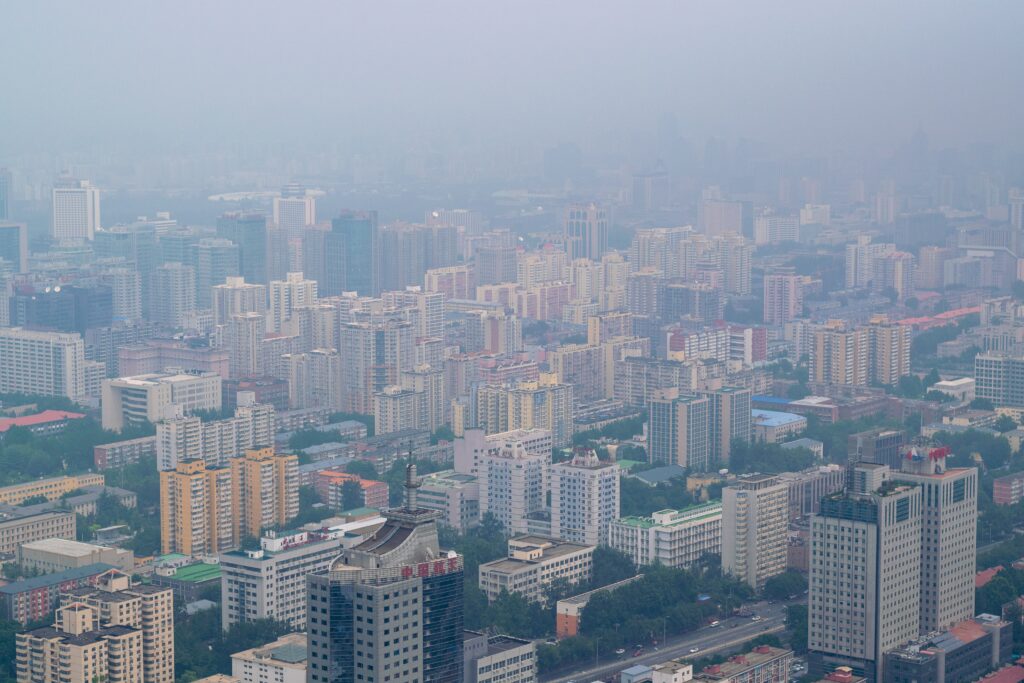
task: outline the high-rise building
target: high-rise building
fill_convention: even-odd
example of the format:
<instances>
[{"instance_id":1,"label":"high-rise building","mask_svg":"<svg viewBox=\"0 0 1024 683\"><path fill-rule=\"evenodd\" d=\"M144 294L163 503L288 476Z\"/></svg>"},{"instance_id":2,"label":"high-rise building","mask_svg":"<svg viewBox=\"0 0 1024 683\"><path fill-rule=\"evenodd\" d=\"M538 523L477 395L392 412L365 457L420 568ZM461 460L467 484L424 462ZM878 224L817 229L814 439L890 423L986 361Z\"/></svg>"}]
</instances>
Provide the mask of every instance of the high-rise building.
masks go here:
<instances>
[{"instance_id":1,"label":"high-rise building","mask_svg":"<svg viewBox=\"0 0 1024 683\"><path fill-rule=\"evenodd\" d=\"M84 342L79 334L32 331L14 327L0 329L0 393L16 393L52 396L64 396L76 402L86 395L85 378L85 357Z\"/></svg>"},{"instance_id":2,"label":"high-rise building","mask_svg":"<svg viewBox=\"0 0 1024 683\"><path fill-rule=\"evenodd\" d=\"M209 309L212 304L212 287L223 285L227 279L238 276L240 272L240 254L238 246L228 240L221 238L203 238L193 246L190 264L194 269L195 273L196 302L199 309Z\"/></svg>"},{"instance_id":3,"label":"high-rise building","mask_svg":"<svg viewBox=\"0 0 1024 683\"><path fill-rule=\"evenodd\" d=\"M463 557L439 547L435 521L440 513L418 506L415 465L408 465L405 506L385 513L386 523L369 539L342 553L327 571L307 576L308 609L311 624L308 633L308 660L319 665L309 670L309 683L355 683L388 675L394 680L415 683L460 683L463 679ZM389 624L371 624L367 619L389 620ZM399 648L393 634L402 634ZM312 615L317 614L318 626L313 626Z\"/></svg>"},{"instance_id":4,"label":"high-rise building","mask_svg":"<svg viewBox=\"0 0 1024 683\"><path fill-rule=\"evenodd\" d=\"M161 549L164 554L176 552L188 555L208 555L236 548L239 541L233 506L232 470L222 467L207 467L203 460L179 462L175 470L160 472Z\"/></svg>"},{"instance_id":5,"label":"high-rise building","mask_svg":"<svg viewBox=\"0 0 1024 683\"><path fill-rule=\"evenodd\" d=\"M379 319L374 321L342 324L340 334L340 350L342 357L342 376L343 398L346 411L371 415L374 409L374 394L383 391L385 387L400 384L401 371L414 368L415 356L413 348L414 328L409 322L393 319Z\"/></svg>"},{"instance_id":6,"label":"high-rise building","mask_svg":"<svg viewBox=\"0 0 1024 683\"><path fill-rule=\"evenodd\" d=\"M424 428L424 423L426 417L425 402L426 393L396 385L391 385L374 394L374 408L373 412L377 434L384 434L411 429Z\"/></svg>"},{"instance_id":7,"label":"high-rise building","mask_svg":"<svg viewBox=\"0 0 1024 683\"><path fill-rule=\"evenodd\" d=\"M134 629L141 631L141 683L173 683L175 662L173 590L168 587L134 583L129 574L112 569L100 576L95 586L82 587L71 590L61 595L61 604L65 608L75 605L84 605L94 610L103 628ZM109 657L108 662L110 674L118 673L120 661L114 657Z\"/></svg>"},{"instance_id":8,"label":"high-rise building","mask_svg":"<svg viewBox=\"0 0 1024 683\"><path fill-rule=\"evenodd\" d=\"M152 276L151 300L149 308L149 318L152 322L172 328L186 327L190 318L197 309L195 268L177 262L169 262L157 267Z\"/></svg>"},{"instance_id":9,"label":"high-rise building","mask_svg":"<svg viewBox=\"0 0 1024 683\"><path fill-rule=\"evenodd\" d=\"M418 364L411 370L403 371L401 375L401 385L404 389L413 391L422 395L421 402L422 415L419 419L418 428L435 432L443 425L447 423L446 414L448 407L446 398L444 369L438 367L434 367L428 364Z\"/></svg>"},{"instance_id":10,"label":"high-rise building","mask_svg":"<svg viewBox=\"0 0 1024 683\"><path fill-rule=\"evenodd\" d=\"M853 485L848 491L823 498L819 513L811 518L811 540L808 621L809 670L813 676L845 665L871 681L882 681L883 654L920 634L923 509L922 486L890 482L887 465L859 464L853 470Z\"/></svg>"},{"instance_id":11,"label":"high-rise building","mask_svg":"<svg viewBox=\"0 0 1024 683\"><path fill-rule=\"evenodd\" d=\"M849 289L870 287L874 280L876 262L879 258L896 251L896 245L892 243L873 243L870 235L859 234L856 242L845 246L845 286Z\"/></svg>"},{"instance_id":12,"label":"high-rise building","mask_svg":"<svg viewBox=\"0 0 1024 683\"><path fill-rule=\"evenodd\" d=\"M787 559L788 487L775 476L754 474L742 476L734 483L724 488L722 492L723 509L722 524L722 570L760 590L768 579L785 571Z\"/></svg>"},{"instance_id":13,"label":"high-rise building","mask_svg":"<svg viewBox=\"0 0 1024 683\"><path fill-rule=\"evenodd\" d=\"M306 575L326 570L340 553L341 545L340 541L315 532L294 531L279 533L271 532L261 538L259 549L231 551L220 554L222 625L225 630L236 624L245 623L260 619L272 619L285 622L296 631L305 630L307 622L306 587Z\"/></svg>"},{"instance_id":14,"label":"high-rise building","mask_svg":"<svg viewBox=\"0 0 1024 683\"><path fill-rule=\"evenodd\" d=\"M911 373L910 356L911 339L910 326L891 322L886 317L877 317L867 327L869 342L869 381L879 384L895 386L900 378Z\"/></svg>"},{"instance_id":15,"label":"high-rise building","mask_svg":"<svg viewBox=\"0 0 1024 683\"><path fill-rule=\"evenodd\" d=\"M381 298L385 305L396 309L409 308L416 310L418 323L417 336L424 337L444 337L445 299L443 293L424 291L418 286L409 286L402 290L382 292Z\"/></svg>"},{"instance_id":16,"label":"high-rise building","mask_svg":"<svg viewBox=\"0 0 1024 683\"><path fill-rule=\"evenodd\" d=\"M482 285L516 282L518 273L517 261L518 257L516 247L509 245L495 244L493 245L481 245L476 249L475 258L475 267L476 285Z\"/></svg>"},{"instance_id":17,"label":"high-rise building","mask_svg":"<svg viewBox=\"0 0 1024 683\"><path fill-rule=\"evenodd\" d=\"M266 286L259 284L246 283L244 277L226 277L222 282L213 284L211 298L215 325L226 325L234 315L249 313L256 313L262 315L266 314Z\"/></svg>"},{"instance_id":18,"label":"high-rise building","mask_svg":"<svg viewBox=\"0 0 1024 683\"><path fill-rule=\"evenodd\" d=\"M428 269L425 273L423 291L428 292L438 292L444 294L446 299L471 300L475 298L475 278L473 268L467 265L458 265L439 268Z\"/></svg>"},{"instance_id":19,"label":"high-rise building","mask_svg":"<svg viewBox=\"0 0 1024 683\"><path fill-rule=\"evenodd\" d=\"M920 289L940 289L944 286L945 265L946 261L955 257L955 250L949 247L931 246L926 245L921 247L919 251L918 265L915 275L915 288Z\"/></svg>"},{"instance_id":20,"label":"high-rise building","mask_svg":"<svg viewBox=\"0 0 1024 683\"><path fill-rule=\"evenodd\" d=\"M594 450L585 448L577 450L571 460L555 464L550 467L551 496L551 534L555 539L588 545L604 545L608 543L608 529L610 524L619 517L619 468L614 462L601 462Z\"/></svg>"},{"instance_id":21,"label":"high-rise building","mask_svg":"<svg viewBox=\"0 0 1024 683\"><path fill-rule=\"evenodd\" d=\"M0 168L0 221L6 221L12 218L11 205L13 194L13 178L11 172L5 168Z\"/></svg>"},{"instance_id":22,"label":"high-rise building","mask_svg":"<svg viewBox=\"0 0 1024 683\"><path fill-rule=\"evenodd\" d=\"M95 232L100 226L100 197L99 190L86 181L69 178L63 178L55 182L52 192L52 238L58 242L92 240Z\"/></svg>"},{"instance_id":23,"label":"high-rise building","mask_svg":"<svg viewBox=\"0 0 1024 683\"><path fill-rule=\"evenodd\" d=\"M23 223L12 223L0 218L0 261L6 261L16 273L26 273L28 269L28 240L27 225ZM1 303L6 305L6 299ZM4 267L0 266L0 271Z\"/></svg>"},{"instance_id":24,"label":"high-rise building","mask_svg":"<svg viewBox=\"0 0 1024 683\"><path fill-rule=\"evenodd\" d=\"M545 510L547 506L547 494L550 489L550 451L542 453L530 452L521 441L511 438L495 449L489 449L479 455L479 502L481 515L491 514L499 521L508 534L526 533L528 529L528 519L531 515Z\"/></svg>"},{"instance_id":25,"label":"high-rise building","mask_svg":"<svg viewBox=\"0 0 1024 683\"><path fill-rule=\"evenodd\" d=\"M747 388L731 387L724 387L717 390L700 392L700 395L708 400L709 448L709 468L729 467L731 444L736 440L750 441L752 437L751 404L753 391Z\"/></svg>"},{"instance_id":26,"label":"high-rise building","mask_svg":"<svg viewBox=\"0 0 1024 683\"><path fill-rule=\"evenodd\" d=\"M295 307L314 305L317 300L317 282L305 278L301 272L289 272L284 281L272 280L269 286L269 305L267 321L267 332L292 332L289 327Z\"/></svg>"},{"instance_id":27,"label":"high-rise building","mask_svg":"<svg viewBox=\"0 0 1024 683\"><path fill-rule=\"evenodd\" d=\"M922 518L920 628L922 633L944 630L974 615L975 597L974 576L976 567L978 487L978 468L948 468L945 461L950 449L940 447L927 450L912 447L903 460L901 472L893 474L893 479L918 485L922 491L923 514Z\"/></svg>"},{"instance_id":28,"label":"high-rise building","mask_svg":"<svg viewBox=\"0 0 1024 683\"><path fill-rule=\"evenodd\" d=\"M649 418L648 438L650 462L662 465L674 464L698 472L708 471L710 465L710 410L708 398L682 394L677 389L664 389L648 402Z\"/></svg>"},{"instance_id":29,"label":"high-rise building","mask_svg":"<svg viewBox=\"0 0 1024 683\"><path fill-rule=\"evenodd\" d=\"M832 320L825 326L814 332L810 356L810 382L841 385L867 385L870 374L870 336L865 328L857 328L849 329L843 320Z\"/></svg>"},{"instance_id":30,"label":"high-rise building","mask_svg":"<svg viewBox=\"0 0 1024 683\"><path fill-rule=\"evenodd\" d=\"M557 448L567 445L571 442L573 431L573 386L568 384L560 384L548 375L543 374L538 382L523 382L508 391L508 419L507 430L530 429L543 429L551 432L553 444ZM505 428L492 431L506 431Z\"/></svg>"},{"instance_id":31,"label":"high-rise building","mask_svg":"<svg viewBox=\"0 0 1024 683\"><path fill-rule=\"evenodd\" d=\"M270 278L270 272L268 267L269 233L266 215L259 212L227 212L217 219L217 236L231 241L239 247L240 273L247 282L257 284L266 284Z\"/></svg>"},{"instance_id":32,"label":"high-rise building","mask_svg":"<svg viewBox=\"0 0 1024 683\"><path fill-rule=\"evenodd\" d=\"M296 516L299 510L298 491L299 486L298 457L293 454L277 454L272 446L247 451L243 457L229 459L232 481L234 522L238 539L244 536L260 537L265 530L283 526Z\"/></svg>"},{"instance_id":33,"label":"high-rise building","mask_svg":"<svg viewBox=\"0 0 1024 683\"><path fill-rule=\"evenodd\" d=\"M896 251L874 259L872 289L882 293L895 292L897 300L902 302L909 298L913 297L916 278L916 258L910 253L903 251Z\"/></svg>"},{"instance_id":34,"label":"high-rise building","mask_svg":"<svg viewBox=\"0 0 1024 683\"><path fill-rule=\"evenodd\" d=\"M306 193L305 189L298 185L292 184L282 189L281 196L273 198L273 219L279 230L291 237L297 237L301 236L305 228L316 223L316 205L315 196Z\"/></svg>"},{"instance_id":35,"label":"high-rise building","mask_svg":"<svg viewBox=\"0 0 1024 683\"><path fill-rule=\"evenodd\" d=\"M375 296L380 290L380 237L376 211L359 212L347 211L332 220L332 228L324 237L323 243L325 264L325 278L320 284L321 294L325 296L336 296L348 291L354 291L363 296Z\"/></svg>"},{"instance_id":36,"label":"high-rise building","mask_svg":"<svg viewBox=\"0 0 1024 683\"><path fill-rule=\"evenodd\" d=\"M408 286L419 285L427 269L455 265L457 250L457 236L454 228L393 222L380 230L380 266L379 285L381 290L401 290Z\"/></svg>"},{"instance_id":37,"label":"high-rise building","mask_svg":"<svg viewBox=\"0 0 1024 683\"><path fill-rule=\"evenodd\" d=\"M759 245L764 244L778 244L797 241L799 236L799 218L795 216L771 215L762 215L754 218L753 227L754 242Z\"/></svg>"},{"instance_id":38,"label":"high-rise building","mask_svg":"<svg viewBox=\"0 0 1024 683\"><path fill-rule=\"evenodd\" d=\"M563 234L570 261L579 258L587 258L598 262L608 249L609 225L609 217L606 209L594 203L588 204L572 204L566 207L563 222Z\"/></svg>"},{"instance_id":39,"label":"high-rise building","mask_svg":"<svg viewBox=\"0 0 1024 683\"><path fill-rule=\"evenodd\" d=\"M229 352L230 378L237 379L261 376L263 372L263 342L266 335L266 317L262 314L254 311L232 315L226 322L225 342Z\"/></svg>"},{"instance_id":40,"label":"high-rise building","mask_svg":"<svg viewBox=\"0 0 1024 683\"><path fill-rule=\"evenodd\" d=\"M1009 223L1012 228L1018 231L1024 231L1024 189L1018 188L1010 188L1008 192L1009 218Z\"/></svg>"},{"instance_id":41,"label":"high-rise building","mask_svg":"<svg viewBox=\"0 0 1024 683\"><path fill-rule=\"evenodd\" d=\"M766 274L764 280L764 322L776 326L803 316L803 279L800 275L782 273Z\"/></svg>"}]
</instances>

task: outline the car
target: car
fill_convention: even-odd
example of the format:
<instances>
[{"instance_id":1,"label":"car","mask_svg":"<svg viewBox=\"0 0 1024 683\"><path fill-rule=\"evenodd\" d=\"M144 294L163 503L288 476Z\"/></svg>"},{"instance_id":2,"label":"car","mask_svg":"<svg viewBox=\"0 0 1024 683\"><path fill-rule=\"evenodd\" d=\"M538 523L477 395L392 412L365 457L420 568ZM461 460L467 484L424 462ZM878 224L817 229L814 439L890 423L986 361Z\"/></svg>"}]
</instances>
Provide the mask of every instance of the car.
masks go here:
<instances>
[{"instance_id":1,"label":"car","mask_svg":"<svg viewBox=\"0 0 1024 683\"><path fill-rule=\"evenodd\" d=\"M636 650L632 653L632 657L637 658L635 657L639 657L642 653L642 650L638 650L640 649Z\"/></svg>"},{"instance_id":2,"label":"car","mask_svg":"<svg viewBox=\"0 0 1024 683\"><path fill-rule=\"evenodd\" d=\"M720 622L717 620L713 621L708 625L711 627L716 627L720 626Z\"/></svg>"},{"instance_id":3,"label":"car","mask_svg":"<svg viewBox=\"0 0 1024 683\"><path fill-rule=\"evenodd\" d=\"M698 653L700 650L700 648L698 647L693 647L689 649L689 653L692 654Z\"/></svg>"},{"instance_id":4,"label":"car","mask_svg":"<svg viewBox=\"0 0 1024 683\"><path fill-rule=\"evenodd\" d=\"M762 620L762 617L759 615L754 615L751 619L752 621L757 622Z\"/></svg>"},{"instance_id":5,"label":"car","mask_svg":"<svg viewBox=\"0 0 1024 683\"><path fill-rule=\"evenodd\" d=\"M623 648L619 648L615 650L615 654L620 656L625 654L626 650Z\"/></svg>"}]
</instances>

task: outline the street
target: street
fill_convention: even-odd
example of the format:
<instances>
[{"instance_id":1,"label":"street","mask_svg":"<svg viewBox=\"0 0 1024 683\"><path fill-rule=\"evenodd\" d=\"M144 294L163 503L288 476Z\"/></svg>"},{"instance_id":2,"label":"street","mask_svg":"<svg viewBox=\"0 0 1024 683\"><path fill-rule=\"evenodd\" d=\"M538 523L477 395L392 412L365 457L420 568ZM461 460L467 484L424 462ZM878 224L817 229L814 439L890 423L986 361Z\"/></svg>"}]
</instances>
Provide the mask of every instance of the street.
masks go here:
<instances>
[{"instance_id":1,"label":"street","mask_svg":"<svg viewBox=\"0 0 1024 683\"><path fill-rule=\"evenodd\" d=\"M629 652L613 661L603 662L597 666L551 677L541 677L547 683L567 683L572 680L581 683L607 679L624 669L638 664L652 665L683 657L697 659L733 647L764 633L778 633L784 629L786 603L769 604L761 601L749 607L762 619L757 621L744 617L733 617L722 619L718 627L705 627L685 635L669 639L668 643L659 643L657 651L648 645L641 656L630 657ZM699 648L699 652L690 655L689 650L695 647Z\"/></svg>"}]
</instances>

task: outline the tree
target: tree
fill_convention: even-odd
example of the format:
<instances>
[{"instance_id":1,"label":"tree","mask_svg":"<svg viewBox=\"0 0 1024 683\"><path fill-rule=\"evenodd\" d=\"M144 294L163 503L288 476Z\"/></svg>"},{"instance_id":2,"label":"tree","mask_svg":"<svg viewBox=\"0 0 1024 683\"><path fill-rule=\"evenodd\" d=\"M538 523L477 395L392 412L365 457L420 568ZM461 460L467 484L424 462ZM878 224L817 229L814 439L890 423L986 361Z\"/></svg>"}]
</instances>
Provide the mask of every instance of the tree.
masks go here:
<instances>
[{"instance_id":1,"label":"tree","mask_svg":"<svg viewBox=\"0 0 1024 683\"><path fill-rule=\"evenodd\" d=\"M440 441L454 442L456 437L452 429L449 425L442 425L431 435L431 443L436 444Z\"/></svg>"},{"instance_id":2,"label":"tree","mask_svg":"<svg viewBox=\"0 0 1024 683\"><path fill-rule=\"evenodd\" d=\"M770 578L765 582L764 593L765 597L772 600L784 600L793 595L798 595L807 589L807 581L803 575L796 571L792 570L789 570L779 575Z\"/></svg>"},{"instance_id":3,"label":"tree","mask_svg":"<svg viewBox=\"0 0 1024 683\"><path fill-rule=\"evenodd\" d=\"M937 369L933 367L923 380L923 384L926 389L930 387L940 381L941 381L941 377Z\"/></svg>"},{"instance_id":4,"label":"tree","mask_svg":"<svg viewBox=\"0 0 1024 683\"><path fill-rule=\"evenodd\" d=\"M364 460L353 460L346 465L346 472L352 474L356 475L364 479L375 480L379 477L375 467L371 462Z\"/></svg>"},{"instance_id":5,"label":"tree","mask_svg":"<svg viewBox=\"0 0 1024 683\"><path fill-rule=\"evenodd\" d=\"M362 487L359 482L351 480L343 482L341 490L341 504L343 510L352 510L363 506L365 501Z\"/></svg>"},{"instance_id":6,"label":"tree","mask_svg":"<svg viewBox=\"0 0 1024 683\"><path fill-rule=\"evenodd\" d=\"M810 391L806 385L801 383L789 385L786 391L787 398L798 400L804 398L810 394Z\"/></svg>"},{"instance_id":7,"label":"tree","mask_svg":"<svg viewBox=\"0 0 1024 683\"><path fill-rule=\"evenodd\" d=\"M814 464L815 456L810 450L803 448L784 448L779 444L772 444L760 442L750 442L743 440L736 440L732 442L729 465L730 470L737 473L756 472L771 474L805 469Z\"/></svg>"},{"instance_id":8,"label":"tree","mask_svg":"<svg viewBox=\"0 0 1024 683\"><path fill-rule=\"evenodd\" d=\"M790 647L796 654L803 654L807 651L808 631L808 622L807 607L805 604L787 605L786 612L786 627L789 634L789 639Z\"/></svg>"},{"instance_id":9,"label":"tree","mask_svg":"<svg viewBox=\"0 0 1024 683\"><path fill-rule=\"evenodd\" d=\"M1008 415L1000 415L994 423L994 428L1001 433L1009 432L1015 429L1020 425L1012 418Z\"/></svg>"},{"instance_id":10,"label":"tree","mask_svg":"<svg viewBox=\"0 0 1024 683\"><path fill-rule=\"evenodd\" d=\"M969 404L971 408L979 410L994 410L994 405L991 400L986 398L979 397L972 400Z\"/></svg>"},{"instance_id":11,"label":"tree","mask_svg":"<svg viewBox=\"0 0 1024 683\"><path fill-rule=\"evenodd\" d=\"M607 546L601 545L596 548L592 556L593 566L593 573L590 584L594 588L602 587L634 576L636 572L632 559L623 553Z\"/></svg>"},{"instance_id":12,"label":"tree","mask_svg":"<svg viewBox=\"0 0 1024 683\"><path fill-rule=\"evenodd\" d=\"M1002 614L1002 606L1016 598L1018 594L1011 581L1000 573L984 586L976 591L976 609L979 613Z\"/></svg>"},{"instance_id":13,"label":"tree","mask_svg":"<svg viewBox=\"0 0 1024 683\"><path fill-rule=\"evenodd\" d=\"M912 374L901 376L898 380L897 387L897 391L899 395L905 398L918 398L923 395L925 387L921 380L917 375Z\"/></svg>"}]
</instances>

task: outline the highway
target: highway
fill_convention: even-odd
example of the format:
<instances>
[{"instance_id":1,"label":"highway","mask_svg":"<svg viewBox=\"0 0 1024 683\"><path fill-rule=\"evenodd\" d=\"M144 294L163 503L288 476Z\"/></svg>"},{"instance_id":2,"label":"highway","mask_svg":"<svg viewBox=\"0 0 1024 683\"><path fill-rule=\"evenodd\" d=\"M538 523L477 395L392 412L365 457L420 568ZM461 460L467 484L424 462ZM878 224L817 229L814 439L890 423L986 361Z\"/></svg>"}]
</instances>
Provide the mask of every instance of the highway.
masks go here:
<instances>
[{"instance_id":1,"label":"highway","mask_svg":"<svg viewBox=\"0 0 1024 683\"><path fill-rule=\"evenodd\" d=\"M786 603L769 604L762 601L748 607L763 619L758 622L750 618L734 617L723 619L718 627L705 627L685 635L669 639L667 643L659 643L657 651L648 644L641 656L631 657L630 651L614 660L602 661L599 665L585 669L540 678L547 683L588 683L599 680L606 680L624 669L638 664L652 665L679 658L697 659L733 647L764 633L778 633L784 629ZM700 651L691 655L689 650L696 646Z\"/></svg>"}]
</instances>

